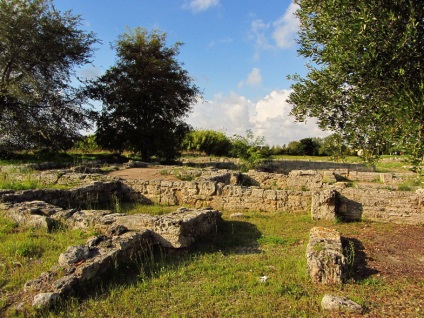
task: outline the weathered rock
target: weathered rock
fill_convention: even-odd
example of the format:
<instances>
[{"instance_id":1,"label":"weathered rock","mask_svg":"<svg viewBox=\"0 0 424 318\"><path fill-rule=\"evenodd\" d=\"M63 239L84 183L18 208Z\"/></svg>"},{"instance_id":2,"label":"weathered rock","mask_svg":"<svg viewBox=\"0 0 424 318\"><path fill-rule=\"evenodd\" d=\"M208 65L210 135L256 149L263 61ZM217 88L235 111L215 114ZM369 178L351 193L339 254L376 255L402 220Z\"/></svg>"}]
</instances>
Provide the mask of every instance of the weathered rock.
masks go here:
<instances>
[{"instance_id":1,"label":"weathered rock","mask_svg":"<svg viewBox=\"0 0 424 318\"><path fill-rule=\"evenodd\" d=\"M344 297L335 296L327 294L323 298L321 303L321 307L325 310L332 311L342 311L361 314L362 312L363 314L363 309L360 305L355 302Z\"/></svg>"},{"instance_id":2,"label":"weathered rock","mask_svg":"<svg viewBox=\"0 0 424 318\"><path fill-rule=\"evenodd\" d=\"M98 254L98 250L94 248L91 248L85 245L78 245L76 246L69 246L66 252L60 254L58 262L59 265L69 265L74 264L92 257L97 254Z\"/></svg>"},{"instance_id":3,"label":"weathered rock","mask_svg":"<svg viewBox=\"0 0 424 318\"><path fill-rule=\"evenodd\" d=\"M329 284L342 283L343 281L346 270L346 259L343 253L343 251L340 234L335 230L321 227L315 227L310 230L310 240L306 250L307 266L307 270L313 282L318 283Z\"/></svg>"},{"instance_id":4,"label":"weathered rock","mask_svg":"<svg viewBox=\"0 0 424 318\"><path fill-rule=\"evenodd\" d=\"M315 191L312 192L311 209L311 213L312 219L317 220L325 220L336 221L336 191L331 189L327 189L329 190Z\"/></svg>"},{"instance_id":5,"label":"weathered rock","mask_svg":"<svg viewBox=\"0 0 424 318\"><path fill-rule=\"evenodd\" d=\"M56 293L60 295L66 295L70 294L74 292L74 289L78 283L78 279L74 276L64 276L60 278L53 282L52 287L52 288L55 292Z\"/></svg>"},{"instance_id":6,"label":"weathered rock","mask_svg":"<svg viewBox=\"0 0 424 318\"><path fill-rule=\"evenodd\" d=\"M38 309L46 309L50 308L56 304L60 299L60 295L56 293L40 293L35 296L33 300L32 306Z\"/></svg>"},{"instance_id":7,"label":"weathered rock","mask_svg":"<svg viewBox=\"0 0 424 318\"><path fill-rule=\"evenodd\" d=\"M221 212L208 208L196 210L181 210L163 216L157 219L152 230L162 246L177 248L187 247L197 240L198 238L208 236L213 230L214 232L221 221L222 223Z\"/></svg>"},{"instance_id":8,"label":"weathered rock","mask_svg":"<svg viewBox=\"0 0 424 318\"><path fill-rule=\"evenodd\" d=\"M51 272L53 271L47 271L49 272L44 272L38 277L25 283L23 288L24 292L39 292L44 291L48 289L52 281L57 277L57 273Z\"/></svg>"},{"instance_id":9,"label":"weathered rock","mask_svg":"<svg viewBox=\"0 0 424 318\"><path fill-rule=\"evenodd\" d=\"M128 232L128 228L122 225L118 224L113 224L115 225L110 226L107 230L105 234L107 236L118 236L124 233Z\"/></svg>"},{"instance_id":10,"label":"weathered rock","mask_svg":"<svg viewBox=\"0 0 424 318\"><path fill-rule=\"evenodd\" d=\"M47 203L43 201L29 201L31 202L11 203L1 203L0 209L4 211L4 215L8 217L16 222L21 225L25 226L46 228L47 230L51 230L56 222L50 217L56 213L63 211L62 209L56 206Z\"/></svg>"}]
</instances>

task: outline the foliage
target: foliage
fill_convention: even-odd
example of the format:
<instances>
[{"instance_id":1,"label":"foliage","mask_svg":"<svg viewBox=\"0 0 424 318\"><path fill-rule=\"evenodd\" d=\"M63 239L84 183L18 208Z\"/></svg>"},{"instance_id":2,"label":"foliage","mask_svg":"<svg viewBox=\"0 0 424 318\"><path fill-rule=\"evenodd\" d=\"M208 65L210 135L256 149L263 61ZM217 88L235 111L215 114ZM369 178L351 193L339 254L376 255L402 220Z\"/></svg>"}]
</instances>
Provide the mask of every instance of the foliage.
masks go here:
<instances>
[{"instance_id":1,"label":"foliage","mask_svg":"<svg viewBox=\"0 0 424 318\"><path fill-rule=\"evenodd\" d=\"M79 150L85 153L97 151L101 148L100 147L97 142L95 133L90 135L87 135L82 137L73 145L73 149L75 150Z\"/></svg>"},{"instance_id":2,"label":"foliage","mask_svg":"<svg viewBox=\"0 0 424 318\"><path fill-rule=\"evenodd\" d=\"M296 156L301 155L300 152L300 142L298 141L292 141L290 142L289 142L286 148L286 151L288 155L294 155Z\"/></svg>"},{"instance_id":3,"label":"foliage","mask_svg":"<svg viewBox=\"0 0 424 318\"><path fill-rule=\"evenodd\" d=\"M65 149L70 147L79 135L81 130L90 127L90 119L93 114L90 110L82 106L86 100L85 95L70 82L75 78L75 68L90 62L92 55L92 45L97 41L92 33L87 33L79 29L81 18L69 12L62 13L56 10L50 0L9 0L0 2L0 142L0 150L6 152L11 150L45 147L56 149Z\"/></svg>"},{"instance_id":4,"label":"foliage","mask_svg":"<svg viewBox=\"0 0 424 318\"><path fill-rule=\"evenodd\" d=\"M191 108L191 104L199 97L199 90L193 83L187 71L182 68L176 58L178 54L181 43L177 43L170 47L166 47L166 34L156 30L150 33L142 28L135 28L119 36L115 46L118 59L115 65L109 68L105 74L91 83L89 91L92 98L102 101L103 107L97 122L96 136L98 144L107 149L117 151L129 150L141 154L143 160L147 161L153 156L172 160L177 154L178 148L189 128L182 120Z\"/></svg>"},{"instance_id":5,"label":"foliage","mask_svg":"<svg viewBox=\"0 0 424 318\"><path fill-rule=\"evenodd\" d=\"M300 9L296 12L301 24L298 41L300 45L299 54L309 59L307 76L303 78L298 75L290 77L296 81L288 101L295 105L291 113L300 121L304 121L308 117L316 117L321 128L340 133L351 146L357 149L364 149L364 160L371 161L378 157L381 148L387 144L402 144L410 154L414 164L419 165L423 158L424 150L424 7L421 0L396 0L388 2L375 1L331 0L316 1L310 0L297 0Z\"/></svg>"},{"instance_id":6,"label":"foliage","mask_svg":"<svg viewBox=\"0 0 424 318\"><path fill-rule=\"evenodd\" d=\"M269 147L265 145L265 137L255 137L251 130L247 130L246 136L235 135L231 138L231 142L232 146L230 152L230 156L234 157L239 158L247 162L248 167L246 168L251 168L265 158L269 158L271 154Z\"/></svg>"},{"instance_id":7,"label":"foliage","mask_svg":"<svg viewBox=\"0 0 424 318\"><path fill-rule=\"evenodd\" d=\"M321 155L329 156L334 160L338 161L336 160L342 159L349 153L349 149L347 147L343 142L343 137L339 134L335 133L323 138L318 154Z\"/></svg>"},{"instance_id":8,"label":"foliage","mask_svg":"<svg viewBox=\"0 0 424 318\"><path fill-rule=\"evenodd\" d=\"M223 133L218 131L210 130L195 130L188 133L185 137L183 144L183 149L190 151L194 151L203 152L209 156L228 156L229 152L231 148L231 142L229 138Z\"/></svg>"},{"instance_id":9,"label":"foliage","mask_svg":"<svg viewBox=\"0 0 424 318\"><path fill-rule=\"evenodd\" d=\"M321 140L318 138L304 138L299 141L300 145L300 154L303 155L314 156L319 154L319 149L321 145Z\"/></svg>"}]
</instances>

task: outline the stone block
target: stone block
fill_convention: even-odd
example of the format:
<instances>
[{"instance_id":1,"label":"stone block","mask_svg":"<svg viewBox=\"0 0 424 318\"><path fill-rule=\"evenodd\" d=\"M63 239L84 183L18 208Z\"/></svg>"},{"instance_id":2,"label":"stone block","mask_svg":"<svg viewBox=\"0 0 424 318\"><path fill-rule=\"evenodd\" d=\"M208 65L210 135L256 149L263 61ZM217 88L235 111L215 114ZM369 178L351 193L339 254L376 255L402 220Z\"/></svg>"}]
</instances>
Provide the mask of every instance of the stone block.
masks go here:
<instances>
[{"instance_id":1,"label":"stone block","mask_svg":"<svg viewBox=\"0 0 424 318\"><path fill-rule=\"evenodd\" d=\"M312 191L311 211L311 215L313 220L323 220L336 221L336 191L331 189L330 190Z\"/></svg>"},{"instance_id":2,"label":"stone block","mask_svg":"<svg viewBox=\"0 0 424 318\"><path fill-rule=\"evenodd\" d=\"M323 298L321 303L321 307L325 310L330 311L340 311L354 313L361 314L363 313L363 309L360 305L353 301L345 297L334 296L332 295L326 294Z\"/></svg>"},{"instance_id":3,"label":"stone block","mask_svg":"<svg viewBox=\"0 0 424 318\"><path fill-rule=\"evenodd\" d=\"M344 277L346 270L346 259L343 253L342 243L340 235L336 230L320 227L315 227L310 230L310 240L308 244L306 253L307 263L307 270L313 282L325 284L339 284L343 282Z\"/></svg>"}]
</instances>

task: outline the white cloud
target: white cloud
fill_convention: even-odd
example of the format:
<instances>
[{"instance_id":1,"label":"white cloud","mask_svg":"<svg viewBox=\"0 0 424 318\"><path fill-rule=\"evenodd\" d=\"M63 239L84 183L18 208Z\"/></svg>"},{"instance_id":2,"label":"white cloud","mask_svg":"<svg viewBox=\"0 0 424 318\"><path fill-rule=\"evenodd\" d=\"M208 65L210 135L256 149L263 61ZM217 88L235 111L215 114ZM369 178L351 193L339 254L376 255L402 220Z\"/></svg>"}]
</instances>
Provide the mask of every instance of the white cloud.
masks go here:
<instances>
[{"instance_id":1,"label":"white cloud","mask_svg":"<svg viewBox=\"0 0 424 318\"><path fill-rule=\"evenodd\" d=\"M270 23L266 23L262 20L260 19L256 19L251 22L250 33L250 37L254 42L256 47L259 48L264 49L268 49L272 47L269 43L267 36L267 31L270 27Z\"/></svg>"},{"instance_id":2,"label":"white cloud","mask_svg":"<svg viewBox=\"0 0 424 318\"><path fill-rule=\"evenodd\" d=\"M219 131L224 131L228 136L232 136L234 134L240 134L244 135L247 129L253 128L250 123L251 121L249 117L254 109L254 103L242 96L240 96L232 92L229 96L216 95L212 101L200 102L194 106L193 111L187 120L187 123L198 129L211 129Z\"/></svg>"},{"instance_id":3,"label":"white cloud","mask_svg":"<svg viewBox=\"0 0 424 318\"><path fill-rule=\"evenodd\" d=\"M268 145L280 145L287 144L291 141L299 140L303 138L312 137L324 137L328 135L328 132L323 132L317 125L314 119L307 120L307 123L296 123L293 117L289 115L292 107L286 101L290 91L286 90L271 91L271 93L256 103L242 96L232 93L228 96L219 95L215 96L213 100L206 103L199 103L193 107L193 111L186 122L198 129L211 129L225 132L229 137L235 134L246 135L246 130L251 129L256 136L264 136Z\"/></svg>"},{"instance_id":4,"label":"white cloud","mask_svg":"<svg viewBox=\"0 0 424 318\"><path fill-rule=\"evenodd\" d=\"M294 44L294 39L299 28L299 20L293 13L298 9L298 5L294 3L291 3L282 16L272 23L263 21L262 19L256 19L251 22L249 38L255 43L256 50L283 49L291 48ZM255 59L259 59L259 54L257 50L255 53Z\"/></svg>"},{"instance_id":5,"label":"white cloud","mask_svg":"<svg viewBox=\"0 0 424 318\"><path fill-rule=\"evenodd\" d=\"M218 6L220 2L219 1L221 0L189 0L191 1L186 1L186 2L183 6L183 8L188 9L195 13L201 12L213 7Z\"/></svg>"},{"instance_id":6,"label":"white cloud","mask_svg":"<svg viewBox=\"0 0 424 318\"><path fill-rule=\"evenodd\" d=\"M291 3L287 10L281 18L273 23L274 28L275 28L272 36L276 43L279 48L287 48L291 47L295 43L294 39L297 32L300 24L298 18L294 14L299 7L296 3Z\"/></svg>"},{"instance_id":7,"label":"white cloud","mask_svg":"<svg viewBox=\"0 0 424 318\"><path fill-rule=\"evenodd\" d=\"M244 86L246 84L250 86L254 86L258 85L262 83L262 77L260 71L260 69L255 67L256 68L253 68L251 72L248 76L246 80L244 81L239 82L238 87L240 88Z\"/></svg>"}]
</instances>

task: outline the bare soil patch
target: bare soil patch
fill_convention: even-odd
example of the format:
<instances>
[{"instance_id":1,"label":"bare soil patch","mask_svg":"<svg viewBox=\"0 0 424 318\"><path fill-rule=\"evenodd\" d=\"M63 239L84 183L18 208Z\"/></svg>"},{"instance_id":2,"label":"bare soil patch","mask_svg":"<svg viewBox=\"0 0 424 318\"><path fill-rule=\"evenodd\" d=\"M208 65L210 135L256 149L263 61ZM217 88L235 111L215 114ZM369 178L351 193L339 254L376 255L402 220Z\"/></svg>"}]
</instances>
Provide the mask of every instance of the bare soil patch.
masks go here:
<instances>
[{"instance_id":1,"label":"bare soil patch","mask_svg":"<svg viewBox=\"0 0 424 318\"><path fill-rule=\"evenodd\" d=\"M157 168L154 167L150 168L132 168L121 170L114 171L108 174L113 176L117 176L124 179L137 179L150 180L159 179L173 181L178 181L180 180L173 175L169 174L161 174L162 168Z\"/></svg>"},{"instance_id":2,"label":"bare soil patch","mask_svg":"<svg viewBox=\"0 0 424 318\"><path fill-rule=\"evenodd\" d=\"M413 278L424 279L424 226L419 226L392 224L375 224L372 226L366 224L358 234L352 236L362 243L367 260L367 267L376 272L385 279L398 278Z\"/></svg>"}]
</instances>

